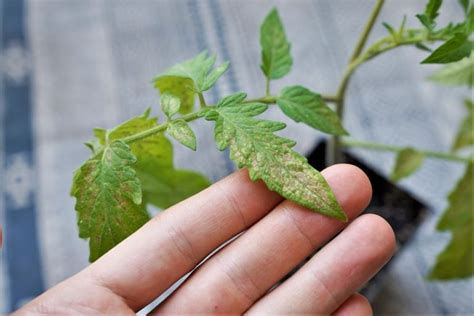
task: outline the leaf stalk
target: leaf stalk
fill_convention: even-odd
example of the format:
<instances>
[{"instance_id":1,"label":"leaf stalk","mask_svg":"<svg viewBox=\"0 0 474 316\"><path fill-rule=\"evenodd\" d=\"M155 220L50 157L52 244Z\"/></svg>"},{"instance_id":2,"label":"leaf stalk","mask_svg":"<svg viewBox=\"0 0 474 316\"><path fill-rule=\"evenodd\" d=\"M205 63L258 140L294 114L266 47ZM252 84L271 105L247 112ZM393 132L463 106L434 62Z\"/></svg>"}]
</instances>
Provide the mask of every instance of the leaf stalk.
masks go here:
<instances>
[{"instance_id":1,"label":"leaf stalk","mask_svg":"<svg viewBox=\"0 0 474 316\"><path fill-rule=\"evenodd\" d=\"M201 93L198 93L199 100L200 106L201 108L205 108L207 106L203 93L199 92Z\"/></svg>"}]
</instances>

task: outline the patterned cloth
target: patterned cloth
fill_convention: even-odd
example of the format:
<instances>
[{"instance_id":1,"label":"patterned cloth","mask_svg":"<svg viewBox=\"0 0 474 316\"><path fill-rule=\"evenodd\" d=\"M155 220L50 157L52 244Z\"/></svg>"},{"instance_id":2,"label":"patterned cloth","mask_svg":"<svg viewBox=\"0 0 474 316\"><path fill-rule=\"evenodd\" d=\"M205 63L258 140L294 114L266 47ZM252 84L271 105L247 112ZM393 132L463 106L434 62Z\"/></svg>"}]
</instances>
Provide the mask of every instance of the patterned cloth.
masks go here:
<instances>
[{"instance_id":1,"label":"patterned cloth","mask_svg":"<svg viewBox=\"0 0 474 316\"><path fill-rule=\"evenodd\" d=\"M93 127L111 127L152 105L156 109L157 95L150 85L150 78L174 63L189 58L205 48L217 54L221 60L230 60L233 66L207 97L212 102L231 92L242 90L256 97L265 89L259 66L258 30L260 22L274 4L280 9L291 42L295 64L290 75L274 84L275 91L286 84L299 83L321 92L334 92L344 66L373 2L356 0L281 1L151 0L134 1L118 0L0 0L0 222L4 229L4 248L1 253L0 270L0 312L9 312L87 265L87 243L78 238L72 199L68 193L73 170L87 157L88 151L80 144L90 138ZM439 87L423 80L435 67L417 65L426 54L408 47L375 59L357 72L350 86L345 125L355 138L441 150L447 150L463 113L462 100L467 91ZM434 225L446 203L445 197L462 172L462 166L428 159L422 170L401 185L430 206L433 213L421 227L414 241L401 250L390 269L379 295L372 300L377 313L418 314L473 314L473 280L453 282L427 282L424 278L436 255L446 245L449 235L435 232ZM197 153L192 153L181 146L176 146L175 162L178 166L199 170L216 181L235 169L224 153L215 150L209 124L197 121L194 125L199 140ZM287 121L289 126L283 134L298 140L297 151L308 153L322 135L300 124L288 122L277 109L271 109L266 117ZM404 13L422 12L425 1L387 1L379 20L398 25ZM393 155L356 150L355 154L383 174L387 174L393 162ZM440 24L462 15L456 1L445 1ZM386 31L378 24L370 39L384 35ZM408 24L417 25L416 19L410 14Z\"/></svg>"}]
</instances>

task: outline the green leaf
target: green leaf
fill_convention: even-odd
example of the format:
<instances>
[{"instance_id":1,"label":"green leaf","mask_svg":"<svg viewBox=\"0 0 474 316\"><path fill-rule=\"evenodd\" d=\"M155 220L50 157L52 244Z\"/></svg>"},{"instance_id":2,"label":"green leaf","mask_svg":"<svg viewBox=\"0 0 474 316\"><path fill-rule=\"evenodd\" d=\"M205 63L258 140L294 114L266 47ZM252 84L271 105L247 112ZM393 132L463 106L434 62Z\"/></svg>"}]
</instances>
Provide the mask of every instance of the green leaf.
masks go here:
<instances>
[{"instance_id":1,"label":"green leaf","mask_svg":"<svg viewBox=\"0 0 474 316\"><path fill-rule=\"evenodd\" d=\"M427 29L431 31L433 28L434 27L431 22L429 18L424 14L417 14L416 16L419 20Z\"/></svg>"},{"instance_id":2,"label":"green leaf","mask_svg":"<svg viewBox=\"0 0 474 316\"><path fill-rule=\"evenodd\" d=\"M452 149L454 151L459 150L468 146L474 146L474 104L472 100L465 100L465 105L468 111L468 115L466 117L463 121L456 136Z\"/></svg>"},{"instance_id":3,"label":"green leaf","mask_svg":"<svg viewBox=\"0 0 474 316\"><path fill-rule=\"evenodd\" d=\"M474 52L468 57L460 60L456 62L450 63L445 66L439 70L429 77L430 80L443 84L447 85L462 86L474 87Z\"/></svg>"},{"instance_id":4,"label":"green leaf","mask_svg":"<svg viewBox=\"0 0 474 316\"><path fill-rule=\"evenodd\" d=\"M211 88L215 83L225 72L228 68L230 64L229 62L225 62L211 71L204 81L203 86L203 91L205 91Z\"/></svg>"},{"instance_id":5,"label":"green leaf","mask_svg":"<svg viewBox=\"0 0 474 316\"><path fill-rule=\"evenodd\" d=\"M194 98L196 93L201 93L211 88L222 74L227 70L229 63L227 62L214 69L213 68L216 58L215 56L208 56L207 51L204 51L195 57L185 61L170 68L162 74L154 78L154 85L162 94L168 92L180 98L181 102L181 108L180 112L184 114L190 112L194 105Z\"/></svg>"},{"instance_id":6,"label":"green leaf","mask_svg":"<svg viewBox=\"0 0 474 316\"><path fill-rule=\"evenodd\" d=\"M181 102L179 98L169 93L166 92L161 95L160 102L161 107L163 111L168 118L172 118L179 110L181 105Z\"/></svg>"},{"instance_id":7,"label":"green leaf","mask_svg":"<svg viewBox=\"0 0 474 316\"><path fill-rule=\"evenodd\" d=\"M467 31L467 26L466 21L462 21L464 22L453 24L455 23L450 23L446 26L437 30L437 31L433 32L433 36L435 36L439 38L447 38L452 37L459 33L469 35Z\"/></svg>"},{"instance_id":8,"label":"green leaf","mask_svg":"<svg viewBox=\"0 0 474 316\"><path fill-rule=\"evenodd\" d=\"M388 31L391 35L394 40L397 41L398 39L398 35L397 33L391 25L385 22L382 23L382 24Z\"/></svg>"},{"instance_id":9,"label":"green leaf","mask_svg":"<svg viewBox=\"0 0 474 316\"><path fill-rule=\"evenodd\" d=\"M185 146L195 151L196 149L196 137L194 133L187 123L183 120L177 120L170 122L167 128L167 133L179 142Z\"/></svg>"},{"instance_id":10,"label":"green leaf","mask_svg":"<svg viewBox=\"0 0 474 316\"><path fill-rule=\"evenodd\" d=\"M459 3L462 7L465 13L467 14L469 8L469 4L470 0L458 0Z\"/></svg>"},{"instance_id":11,"label":"green leaf","mask_svg":"<svg viewBox=\"0 0 474 316\"><path fill-rule=\"evenodd\" d=\"M89 141L84 143L84 145L90 149L93 155L99 152L102 146L101 145L98 141L97 139L93 139Z\"/></svg>"},{"instance_id":12,"label":"green leaf","mask_svg":"<svg viewBox=\"0 0 474 316\"><path fill-rule=\"evenodd\" d=\"M394 168L390 177L394 181L398 181L413 174L415 172L420 168L425 158L423 154L419 152L412 148L406 148L399 152L396 160Z\"/></svg>"},{"instance_id":13,"label":"green leaf","mask_svg":"<svg viewBox=\"0 0 474 316\"><path fill-rule=\"evenodd\" d=\"M435 23L436 18L439 14L439 8L441 7L442 1L443 0L429 0L426 6L423 14L417 14L416 16L420 21L428 30L432 31L436 24Z\"/></svg>"},{"instance_id":14,"label":"green leaf","mask_svg":"<svg viewBox=\"0 0 474 316\"><path fill-rule=\"evenodd\" d=\"M162 133L157 133L142 140L135 142L130 145L133 154L137 157L138 161L135 167L138 170L144 168L150 159L156 168L173 168L172 151L172 146L171 144ZM154 127L157 125L157 119L154 117L150 117L150 112L148 110L140 116L131 119L123 123L108 131L107 131L106 135L96 133L96 136L101 144L105 144L107 138L109 142L122 139L135 134Z\"/></svg>"},{"instance_id":15,"label":"green leaf","mask_svg":"<svg viewBox=\"0 0 474 316\"><path fill-rule=\"evenodd\" d=\"M471 162L467 167L464 175L450 194L448 198L449 204L437 226L440 231L451 231L452 235L452 239L445 249L438 255L437 261L429 276L430 279L434 279L443 280L459 278L466 278L474 275L474 265L473 261L474 255L473 233L474 195L474 166Z\"/></svg>"},{"instance_id":16,"label":"green leaf","mask_svg":"<svg viewBox=\"0 0 474 316\"><path fill-rule=\"evenodd\" d=\"M219 78L226 71L229 66L228 62L225 63L213 70L212 69L216 60L216 56L207 56L207 51L200 52L200 54L193 58L185 61L170 68L162 74L155 77L154 82L159 87L161 82L171 80L175 80L175 78L180 78L186 80L184 87L185 89L194 93L201 93L211 88ZM160 88L160 92L163 93L163 92Z\"/></svg>"},{"instance_id":17,"label":"green leaf","mask_svg":"<svg viewBox=\"0 0 474 316\"><path fill-rule=\"evenodd\" d=\"M425 12L423 13L430 19L433 23L439 14L439 10L442 4L442 0L429 0L425 8Z\"/></svg>"},{"instance_id":18,"label":"green leaf","mask_svg":"<svg viewBox=\"0 0 474 316\"><path fill-rule=\"evenodd\" d=\"M94 128L93 131L94 136L99 139L104 141L101 141L102 145L103 144L105 143L105 139L107 132L107 130L106 129L98 128Z\"/></svg>"},{"instance_id":19,"label":"green leaf","mask_svg":"<svg viewBox=\"0 0 474 316\"><path fill-rule=\"evenodd\" d=\"M347 217L339 205L330 187L320 173L309 165L306 158L292 150L296 142L278 136L273 133L284 128L285 123L256 119L255 116L267 110L268 106L260 103L242 103L247 95L243 93L236 93L221 100L216 107L212 108L207 112L206 119L215 121L215 139L218 147L221 151L229 146L231 159L235 161L239 168L245 167L249 169L249 175L252 180L262 179L269 189L277 192L284 197L291 200L316 212L345 221Z\"/></svg>"},{"instance_id":20,"label":"green leaf","mask_svg":"<svg viewBox=\"0 0 474 316\"><path fill-rule=\"evenodd\" d=\"M132 149L137 156L138 160L135 168L142 185L144 201L162 209L165 209L201 191L210 185L210 181L202 175L196 172L180 169L175 169L173 165L173 152L171 142L165 137L163 133L159 133L131 145ZM140 124L133 124L134 119L122 124L122 129L128 129L128 134L122 136L128 136L152 127L156 126L156 118L143 117L135 118L140 120ZM127 126L134 126L134 128L127 128Z\"/></svg>"},{"instance_id":21,"label":"green leaf","mask_svg":"<svg viewBox=\"0 0 474 316\"><path fill-rule=\"evenodd\" d=\"M263 72L268 79L278 79L286 75L290 70L293 62L290 53L290 44L287 40L285 33L284 28L276 8L273 8L263 21L260 31L260 42L262 50L262 61L261 68Z\"/></svg>"},{"instance_id":22,"label":"green leaf","mask_svg":"<svg viewBox=\"0 0 474 316\"><path fill-rule=\"evenodd\" d=\"M425 45L421 43L416 43L415 46L417 48L424 51L431 52L433 51L428 47Z\"/></svg>"},{"instance_id":23,"label":"green leaf","mask_svg":"<svg viewBox=\"0 0 474 316\"><path fill-rule=\"evenodd\" d=\"M399 27L398 33L400 37L402 37L404 33L406 25L407 19L407 15L404 15L401 23Z\"/></svg>"},{"instance_id":24,"label":"green leaf","mask_svg":"<svg viewBox=\"0 0 474 316\"><path fill-rule=\"evenodd\" d=\"M454 37L446 42L435 50L432 54L422 61L423 64L430 63L449 63L454 62L460 60L465 57L467 57L471 54L473 47L473 43L469 40L467 34L457 33Z\"/></svg>"},{"instance_id":25,"label":"green leaf","mask_svg":"<svg viewBox=\"0 0 474 316\"><path fill-rule=\"evenodd\" d=\"M472 34L474 31L474 5L472 5L467 13L466 17L465 26L465 33L468 35Z\"/></svg>"},{"instance_id":26,"label":"green leaf","mask_svg":"<svg viewBox=\"0 0 474 316\"><path fill-rule=\"evenodd\" d=\"M132 151L136 156L138 160L135 166L138 176L142 184L143 193L146 198L145 201L149 202L160 208L166 208L199 192L210 185L209 180L199 173L174 168L173 163L173 152L171 142L165 137L163 133L159 133L142 140L131 144ZM150 118L148 112L140 116L132 119L118 126L110 132L109 139L123 138L156 126L157 122L156 118Z\"/></svg>"},{"instance_id":27,"label":"green leaf","mask_svg":"<svg viewBox=\"0 0 474 316\"><path fill-rule=\"evenodd\" d=\"M73 187L71 193L76 199L76 210L78 215L79 237L89 239L90 253L89 261L93 262L135 231L150 219L142 204L142 195L140 182L132 166L136 163L136 159L128 145L120 141L115 141L103 148L103 153L90 159L75 172Z\"/></svg>"},{"instance_id":28,"label":"green leaf","mask_svg":"<svg viewBox=\"0 0 474 316\"><path fill-rule=\"evenodd\" d=\"M170 169L155 169L143 171L138 170L137 173L142 184L143 197L144 201L162 209L165 209L207 188L210 184L209 180L200 174L192 171L179 169L180 170Z\"/></svg>"},{"instance_id":29,"label":"green leaf","mask_svg":"<svg viewBox=\"0 0 474 316\"><path fill-rule=\"evenodd\" d=\"M184 170L176 170L173 165L173 154L171 142L161 132L145 139L130 144L131 155L138 160L133 165L137 178L142 185L143 202L138 208L146 215L145 207L148 202L160 208L166 208L206 188L210 183L205 177L195 172ZM131 119L108 131L103 129L95 129L96 141L96 153L106 152L108 143L121 143L121 139L157 126L157 119L149 117L150 111L148 110L142 115ZM77 199L77 203L84 203L84 194L77 196L78 188L84 189L87 185L79 180L86 174L82 170L87 167L89 171L91 165L89 161L76 173L71 192ZM118 199L122 196L117 192L115 198L123 209L133 213L137 211L137 207L132 207L128 204L124 204ZM133 233L141 224L131 221L131 226L123 230L123 236ZM91 247L91 260L98 258L103 252ZM99 196L96 187L92 188L87 194L92 198ZM91 236L91 242L98 240L96 236ZM93 215L99 218L109 214ZM100 211L107 211L114 212L113 208ZM117 224L117 229L121 228L123 224ZM87 172L89 179L92 171ZM97 157L91 159L96 162ZM113 247L110 243L104 244Z\"/></svg>"},{"instance_id":30,"label":"green leaf","mask_svg":"<svg viewBox=\"0 0 474 316\"><path fill-rule=\"evenodd\" d=\"M195 98L195 92L193 88L193 84L191 79L178 77L167 76L154 80L154 87L159 90L161 94L168 93L177 97L180 99L181 106L180 107L180 113L185 114L189 113L193 110L194 106Z\"/></svg>"},{"instance_id":31,"label":"green leaf","mask_svg":"<svg viewBox=\"0 0 474 316\"><path fill-rule=\"evenodd\" d=\"M280 96L277 99L277 104L286 115L297 122L302 122L318 130L335 135L347 135L348 133L343 127L336 113L326 105L321 96L301 86L291 86L283 89Z\"/></svg>"}]
</instances>

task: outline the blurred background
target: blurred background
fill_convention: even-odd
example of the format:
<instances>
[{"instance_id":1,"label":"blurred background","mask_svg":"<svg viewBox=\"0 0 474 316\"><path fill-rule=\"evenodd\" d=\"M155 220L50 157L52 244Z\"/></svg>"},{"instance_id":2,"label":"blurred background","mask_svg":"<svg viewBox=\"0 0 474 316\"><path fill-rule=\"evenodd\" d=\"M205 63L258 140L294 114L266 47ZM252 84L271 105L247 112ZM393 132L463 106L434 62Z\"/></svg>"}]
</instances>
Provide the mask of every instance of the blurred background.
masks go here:
<instances>
[{"instance_id":1,"label":"blurred background","mask_svg":"<svg viewBox=\"0 0 474 316\"><path fill-rule=\"evenodd\" d=\"M217 54L219 61L230 60L231 68L206 96L211 103L232 92L245 91L252 97L260 96L264 90L264 79L260 69L259 25L272 6L279 8L292 48L294 64L291 74L272 85L275 92L287 84L302 84L320 93L333 94L352 50L374 2L367 0L307 0L265 1L243 0L135 0L0 0L0 222L4 230L4 247L0 255L0 312L10 312L86 266L88 255L87 242L78 238L74 200L68 195L73 171L90 153L82 143L91 138L93 127L109 128L151 107L158 113L158 95L151 85L151 78L173 64L192 57L204 49ZM465 89L445 88L426 81L426 77L438 67L418 64L428 53L409 47L395 50L373 60L359 69L349 86L345 125L349 132L358 139L444 151L448 150L464 111L461 100L468 95ZM428 159L420 172L399 184L429 206L429 214L410 244L402 248L387 272L377 294L372 299L376 313L416 314L472 314L474 280L450 282L428 282L425 278L438 253L447 243L450 235L436 232L434 228L440 213L447 205L445 197L463 172L463 166ZM194 153L181 146L175 146L175 163L179 167L201 171L214 182L236 169L226 156L215 148L210 124L196 121L193 125L198 137L198 152ZM382 21L398 26L406 13L408 26L420 26L414 14L423 11L426 0L388 0L368 42L386 34ZM308 155L323 135L288 120L275 108L266 116L287 122L289 127L282 133L298 140L297 150ZM394 155L355 150L353 154L386 176L394 161ZM439 24L462 19L463 13L456 0L443 3Z\"/></svg>"}]
</instances>

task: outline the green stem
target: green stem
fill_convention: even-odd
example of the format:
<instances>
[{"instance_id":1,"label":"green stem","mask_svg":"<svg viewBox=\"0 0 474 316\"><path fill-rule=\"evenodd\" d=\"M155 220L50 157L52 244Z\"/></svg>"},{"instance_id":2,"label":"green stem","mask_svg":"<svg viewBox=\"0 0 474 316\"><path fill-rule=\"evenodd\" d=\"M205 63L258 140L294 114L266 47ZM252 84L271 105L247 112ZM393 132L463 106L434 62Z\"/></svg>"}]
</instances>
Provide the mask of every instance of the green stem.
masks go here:
<instances>
[{"instance_id":1,"label":"green stem","mask_svg":"<svg viewBox=\"0 0 474 316\"><path fill-rule=\"evenodd\" d=\"M207 110L214 105L207 106L202 93L197 94L199 97L201 108L199 111L188 114L169 121L138 133L124 138L123 141L128 144L138 141L155 134L166 130L166 129L171 122L178 120L183 120L187 122L195 120L202 116ZM264 97L246 100L242 103L256 103L254 102L269 104L276 104L277 96L266 96ZM325 100L329 102L334 101L335 97L333 96L322 96Z\"/></svg>"},{"instance_id":2,"label":"green stem","mask_svg":"<svg viewBox=\"0 0 474 316\"><path fill-rule=\"evenodd\" d=\"M336 94L336 98L335 102L336 106L336 111L341 120L343 119L346 91L349 83L352 76L359 66L381 54L399 47L411 45L414 45L428 41L444 41L449 39L449 36L445 34L428 33L422 30L414 29L403 30L403 33L396 39L391 35L382 38L378 40L363 52L360 52L358 56L353 59L347 66L344 72ZM333 137L329 142L329 146L326 159L331 164L337 162L341 158L340 151L339 137ZM374 24L368 23L368 26ZM365 38L364 35L361 39Z\"/></svg>"},{"instance_id":3,"label":"green stem","mask_svg":"<svg viewBox=\"0 0 474 316\"><path fill-rule=\"evenodd\" d=\"M243 103L259 103L272 104L276 103L277 97L275 96L268 96L264 97L252 99L245 100Z\"/></svg>"},{"instance_id":4,"label":"green stem","mask_svg":"<svg viewBox=\"0 0 474 316\"><path fill-rule=\"evenodd\" d=\"M352 73L355 69L352 64L359 58L366 43L369 35L381 10L385 0L378 0L373 8L368 20L354 50L353 54L351 55L350 62L343 75L343 78L340 83L336 94L338 101L336 104L336 111L338 115L342 118L344 106L344 102L346 89L350 78Z\"/></svg>"},{"instance_id":5,"label":"green stem","mask_svg":"<svg viewBox=\"0 0 474 316\"><path fill-rule=\"evenodd\" d=\"M214 105L208 106L206 104L203 96L200 92L198 95L200 101L201 109L198 111L184 115L173 120L168 121L164 123L151 128L130 136L124 138L123 141L128 144L138 141L153 135L160 132L165 131L170 123L179 120L183 120L189 122L197 119L203 116L204 113L210 109ZM244 103L258 102L267 104L271 104L276 103L276 97L272 96L268 96L250 100L246 100Z\"/></svg>"},{"instance_id":6,"label":"green stem","mask_svg":"<svg viewBox=\"0 0 474 316\"><path fill-rule=\"evenodd\" d=\"M378 0L373 8L368 20L361 35L351 56L350 61L352 61L358 57L362 51L364 47L370 33L381 10L384 3L384 0Z\"/></svg>"},{"instance_id":7,"label":"green stem","mask_svg":"<svg viewBox=\"0 0 474 316\"><path fill-rule=\"evenodd\" d=\"M206 102L202 93L198 93L199 101L201 109L202 108L203 108L207 106Z\"/></svg>"},{"instance_id":8,"label":"green stem","mask_svg":"<svg viewBox=\"0 0 474 316\"><path fill-rule=\"evenodd\" d=\"M187 122L193 121L203 116L205 112L209 110L213 105L207 106L204 99L202 93L197 94L199 97L201 108L200 110L192 113L187 114L177 118L143 131L129 136L122 139L125 143L129 144L143 139L158 133L166 130L169 124L175 121L179 120L183 120ZM262 103L271 104L276 103L276 97L272 96L268 96L251 100L247 100L243 103L259 102Z\"/></svg>"},{"instance_id":9,"label":"green stem","mask_svg":"<svg viewBox=\"0 0 474 316\"><path fill-rule=\"evenodd\" d=\"M245 100L244 103L256 103L254 102L260 103L271 104L275 104L278 98L278 96L274 96L270 95L269 96L258 98ZM337 97L332 95L321 95L321 98L326 102L331 102L333 103L338 101Z\"/></svg>"},{"instance_id":10,"label":"green stem","mask_svg":"<svg viewBox=\"0 0 474 316\"><path fill-rule=\"evenodd\" d=\"M266 97L270 96L270 79L268 78L266 78L265 92L265 96L268 96Z\"/></svg>"},{"instance_id":11,"label":"green stem","mask_svg":"<svg viewBox=\"0 0 474 316\"><path fill-rule=\"evenodd\" d=\"M344 108L346 89L353 71L350 66L354 60L358 58L362 52L372 29L381 10L385 0L377 0L373 8L363 31L358 40L355 48L351 56L349 65L344 72L336 94L335 107L336 105L336 112L340 119L343 120ZM333 136L328 143L328 149L326 152L326 164L331 165L342 161L342 157L340 139L338 136Z\"/></svg>"},{"instance_id":12,"label":"green stem","mask_svg":"<svg viewBox=\"0 0 474 316\"><path fill-rule=\"evenodd\" d=\"M346 147L354 147L367 149L371 150L382 151L387 151L397 153L401 151L407 147L402 147L364 141L354 140L345 140L347 139L341 141L341 144ZM466 163L474 163L474 157L463 157L450 153L425 150L420 150L416 150L421 153L425 156L430 158L439 159L457 162Z\"/></svg>"},{"instance_id":13,"label":"green stem","mask_svg":"<svg viewBox=\"0 0 474 316\"><path fill-rule=\"evenodd\" d=\"M425 32L415 29L405 30L405 34L402 34L400 39L395 42L393 36L387 36L378 40L363 53L349 63L345 70L336 95L340 99L344 99L347 86L351 77L357 68L364 63L383 53L402 46L413 45L428 41L443 41L449 39L448 36L428 34ZM344 109L341 105L338 112L342 113ZM339 104L343 105L343 103Z\"/></svg>"},{"instance_id":14,"label":"green stem","mask_svg":"<svg viewBox=\"0 0 474 316\"><path fill-rule=\"evenodd\" d=\"M351 73L359 66L369 60L381 54L398 47L418 44L427 41L444 41L449 39L449 35L437 34L429 34L423 31L415 29L409 29L404 32L404 34L401 34L400 38L396 40L391 36L387 36L382 38L378 40L372 45L362 54L358 58L354 59L347 67L352 69Z\"/></svg>"},{"instance_id":15,"label":"green stem","mask_svg":"<svg viewBox=\"0 0 474 316\"><path fill-rule=\"evenodd\" d=\"M130 136L123 138L123 141L128 144L138 141L155 134L163 131L167 128L170 123L179 120L183 120L189 122L197 119L201 117L210 108L206 106L198 111L180 117L173 120L168 121L164 123L151 128Z\"/></svg>"},{"instance_id":16,"label":"green stem","mask_svg":"<svg viewBox=\"0 0 474 316\"><path fill-rule=\"evenodd\" d=\"M321 95L322 99L326 102L336 103L340 101L339 100L338 96L332 95Z\"/></svg>"}]
</instances>

